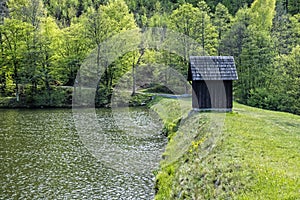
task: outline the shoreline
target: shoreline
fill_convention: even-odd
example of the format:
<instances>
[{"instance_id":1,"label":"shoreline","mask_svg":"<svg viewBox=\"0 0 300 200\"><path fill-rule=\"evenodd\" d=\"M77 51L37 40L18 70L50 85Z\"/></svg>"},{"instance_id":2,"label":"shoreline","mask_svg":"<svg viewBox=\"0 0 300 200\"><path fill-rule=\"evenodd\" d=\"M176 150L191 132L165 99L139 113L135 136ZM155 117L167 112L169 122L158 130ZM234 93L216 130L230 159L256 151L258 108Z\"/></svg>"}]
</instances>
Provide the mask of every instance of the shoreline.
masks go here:
<instances>
[{"instance_id":1,"label":"shoreline","mask_svg":"<svg viewBox=\"0 0 300 200\"><path fill-rule=\"evenodd\" d=\"M60 104L54 104L54 103L49 105L41 104L27 103L23 101L17 102L15 97L1 97L0 100L0 109L59 109L63 108L67 109L78 108L112 108L112 106L111 102L107 103L102 103L94 105L73 105L72 102L68 103ZM137 107L148 106L153 100L155 95L151 94L141 93L137 93L137 94L129 98L128 102L124 101L115 102L116 106L121 107Z\"/></svg>"}]
</instances>

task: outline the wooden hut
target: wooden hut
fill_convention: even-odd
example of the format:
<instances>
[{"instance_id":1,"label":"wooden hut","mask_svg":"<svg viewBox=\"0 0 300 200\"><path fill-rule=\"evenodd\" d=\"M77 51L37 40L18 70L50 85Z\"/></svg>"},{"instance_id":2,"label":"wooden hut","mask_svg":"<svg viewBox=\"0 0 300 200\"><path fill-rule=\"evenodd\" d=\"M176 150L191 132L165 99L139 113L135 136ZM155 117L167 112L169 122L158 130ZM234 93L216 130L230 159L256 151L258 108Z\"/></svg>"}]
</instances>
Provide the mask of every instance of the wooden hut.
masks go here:
<instances>
[{"instance_id":1,"label":"wooden hut","mask_svg":"<svg viewBox=\"0 0 300 200\"><path fill-rule=\"evenodd\" d=\"M192 81L192 87L193 91L192 98L192 106L194 110L205 111L231 111L232 109L233 96L232 87L232 81L238 79L234 58L231 56L191 56L190 61L188 73L188 81Z\"/></svg>"}]
</instances>

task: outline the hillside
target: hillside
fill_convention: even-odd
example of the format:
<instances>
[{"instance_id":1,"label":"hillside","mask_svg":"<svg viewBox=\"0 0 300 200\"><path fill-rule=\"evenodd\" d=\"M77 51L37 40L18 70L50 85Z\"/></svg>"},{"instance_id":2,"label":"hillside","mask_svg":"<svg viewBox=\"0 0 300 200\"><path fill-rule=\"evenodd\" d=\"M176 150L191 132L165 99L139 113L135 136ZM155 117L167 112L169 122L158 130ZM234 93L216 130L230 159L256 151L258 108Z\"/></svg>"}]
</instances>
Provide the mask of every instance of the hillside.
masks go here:
<instances>
[{"instance_id":1,"label":"hillside","mask_svg":"<svg viewBox=\"0 0 300 200\"><path fill-rule=\"evenodd\" d=\"M0 4L0 107L13 104L18 106L33 107L60 107L71 103L71 92L68 88L75 86L81 87L87 84L83 80L102 79L98 83L90 84L96 87L95 105L101 107L107 107L111 102L111 97L114 90L125 78L131 77L126 86L134 94L137 90L156 85L161 81L166 84L174 84L169 80L172 75L171 71L164 70L170 68L186 78L190 55L230 56L234 57L239 79L233 85L235 100L240 103L251 106L272 110L278 110L295 114L300 114L300 80L300 63L299 59L300 53L300 0L245 0L241 1L225 0L174 0L170 1L160 0L58 0L3 0ZM83 73L86 66L96 68L101 74ZM117 43L108 44L114 37L126 44L119 47ZM135 76L146 76L133 82ZM90 59L95 59L94 65L89 65ZM160 37L152 36L146 35L159 33ZM174 33L179 34L173 38L168 38ZM161 66L155 70L150 69L154 66ZM118 56L108 59L112 54ZM137 84L139 80L143 80L141 85ZM158 45L154 48L150 43ZM147 42L142 38L149 38Z\"/></svg>"},{"instance_id":2,"label":"hillside","mask_svg":"<svg viewBox=\"0 0 300 200\"><path fill-rule=\"evenodd\" d=\"M151 107L158 112L163 119L167 128L171 133L169 142L164 155L164 159L161 163L161 169L157 174L156 188L158 192L155 199L296 199L300 198L300 159L299 155L300 137L300 116L280 112L268 111L250 107L235 103L233 112L225 114L219 113L195 113L188 116L184 113L185 118L177 128L173 125L183 113L179 112L181 106L185 113L189 110L190 100L179 101L167 99L163 99Z\"/></svg>"}]
</instances>

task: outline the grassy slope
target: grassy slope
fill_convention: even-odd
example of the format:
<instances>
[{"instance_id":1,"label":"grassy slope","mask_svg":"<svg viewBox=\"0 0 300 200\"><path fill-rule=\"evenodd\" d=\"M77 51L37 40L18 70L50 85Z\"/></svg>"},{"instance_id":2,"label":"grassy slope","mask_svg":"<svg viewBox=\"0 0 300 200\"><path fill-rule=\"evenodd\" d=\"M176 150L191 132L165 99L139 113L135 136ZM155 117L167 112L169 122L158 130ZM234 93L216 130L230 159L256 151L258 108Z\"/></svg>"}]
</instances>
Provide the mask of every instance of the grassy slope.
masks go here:
<instances>
[{"instance_id":1,"label":"grassy slope","mask_svg":"<svg viewBox=\"0 0 300 200\"><path fill-rule=\"evenodd\" d=\"M177 132L172 134L164 155L165 159L161 163L161 169L157 176L157 192L156 199L300 199L300 116L285 113L269 111L249 107L235 103L233 113L222 114L208 113L200 113L189 116L180 126ZM179 110L178 104L175 100L163 99L151 107L160 114L169 130L175 132L174 124L182 114ZM189 111L190 101L186 100L182 102L183 113ZM224 126L219 122L224 118Z\"/></svg>"}]
</instances>

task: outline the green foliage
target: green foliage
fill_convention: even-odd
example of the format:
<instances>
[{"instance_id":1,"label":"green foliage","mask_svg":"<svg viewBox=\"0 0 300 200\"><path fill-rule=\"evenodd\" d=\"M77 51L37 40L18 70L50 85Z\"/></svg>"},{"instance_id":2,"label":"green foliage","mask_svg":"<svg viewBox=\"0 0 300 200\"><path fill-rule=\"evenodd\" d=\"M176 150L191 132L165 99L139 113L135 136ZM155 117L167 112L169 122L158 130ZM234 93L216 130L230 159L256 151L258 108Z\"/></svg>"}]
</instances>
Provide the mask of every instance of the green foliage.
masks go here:
<instances>
[{"instance_id":1,"label":"green foliage","mask_svg":"<svg viewBox=\"0 0 300 200\"><path fill-rule=\"evenodd\" d=\"M242 48L244 41L247 36L247 29L249 25L250 16L248 8L241 8L237 13L231 26L231 27L227 33L226 32L224 38L220 41L221 43L220 47L221 51L224 55L229 55L234 56L237 66L238 67L240 66L242 61L241 58ZM241 74L238 70L238 74Z\"/></svg>"},{"instance_id":2,"label":"green foliage","mask_svg":"<svg viewBox=\"0 0 300 200\"><path fill-rule=\"evenodd\" d=\"M129 30L136 28L136 26L133 15L129 11L129 9L124 0L110 0L108 4L100 8L101 9L102 8L103 13L107 14L106 15L106 19L108 18L116 23L117 25L115 28L115 33L118 33L122 31ZM111 23L110 21L110 25L112 25Z\"/></svg>"},{"instance_id":3,"label":"green foliage","mask_svg":"<svg viewBox=\"0 0 300 200\"><path fill-rule=\"evenodd\" d=\"M232 16L229 14L228 10L224 5L219 3L216 7L215 13L214 14L213 23L215 26L217 30L218 34L218 39L219 43L218 50L218 55L222 55L223 54L222 49L220 43L224 37L226 32L229 30L231 23Z\"/></svg>"},{"instance_id":4,"label":"green foliage","mask_svg":"<svg viewBox=\"0 0 300 200\"><path fill-rule=\"evenodd\" d=\"M41 88L41 89L37 91L38 95L34 95L31 99L29 95L25 101L25 106L26 104L33 107L41 107L39 106L48 107L65 107L71 105L71 101L72 89L66 88L62 88L56 87L54 88L50 88L51 92L49 93L46 88Z\"/></svg>"},{"instance_id":5,"label":"green foliage","mask_svg":"<svg viewBox=\"0 0 300 200\"><path fill-rule=\"evenodd\" d=\"M53 72L54 76L59 78L59 82L60 82L64 85L73 86L78 71L81 64L86 57L88 52L90 52L90 40L85 37L85 28L83 24L79 23L73 23L70 27L64 28L59 36L60 41L60 48L57 49L59 59L55 59L55 64L58 69Z\"/></svg>"},{"instance_id":6,"label":"green foliage","mask_svg":"<svg viewBox=\"0 0 300 200\"><path fill-rule=\"evenodd\" d=\"M282 71L278 67L278 62L274 66L274 59L278 54L281 60L281 54L289 55L292 49L299 44L299 24L298 15L292 16L285 15L285 12L279 12L281 8L277 8L278 12L274 19L275 11L275 1L257 1L252 4L251 8L246 8L242 9L238 12L230 30L221 43L221 48L226 54L235 56L239 76L239 80L235 84L235 94L238 101L254 106L270 109L287 111L288 109L283 109L282 105L286 105L285 101L296 103L297 99L296 95L284 95L288 89L277 91L281 87L285 81L281 77ZM289 79L288 76L294 76L290 74L284 78ZM296 112L294 106L292 106L295 114ZM291 107L291 103L287 104Z\"/></svg>"},{"instance_id":7,"label":"green foliage","mask_svg":"<svg viewBox=\"0 0 300 200\"><path fill-rule=\"evenodd\" d=\"M254 1L252 0L238 0L240 1L234 0L206 0L207 4L212 8L214 8L216 7L218 3L220 3L226 6L231 14L235 14L238 10L244 6L249 6Z\"/></svg>"},{"instance_id":8,"label":"green foliage","mask_svg":"<svg viewBox=\"0 0 300 200\"><path fill-rule=\"evenodd\" d=\"M198 7L194 7L190 4L185 4L181 5L178 9L174 10L171 16L170 24L170 28L175 30L196 40L201 46L205 52L210 55L215 55L217 52L217 33L216 29L213 25L210 16L209 9L207 5L204 1L198 3ZM188 49L191 44L187 44Z\"/></svg>"},{"instance_id":9,"label":"green foliage","mask_svg":"<svg viewBox=\"0 0 300 200\"><path fill-rule=\"evenodd\" d=\"M300 114L300 104L299 100L300 92L300 67L299 69L300 63L300 46L296 46L289 55L278 56L274 65L278 69L274 75L273 84L270 94L276 98L276 109L290 112Z\"/></svg>"},{"instance_id":10,"label":"green foliage","mask_svg":"<svg viewBox=\"0 0 300 200\"><path fill-rule=\"evenodd\" d=\"M294 35L296 33L292 30L290 18L288 15L277 15L274 20L274 24L272 34L277 52L281 55L290 53L292 48L297 44L297 37L293 37L293 33Z\"/></svg>"},{"instance_id":11,"label":"green foliage","mask_svg":"<svg viewBox=\"0 0 300 200\"><path fill-rule=\"evenodd\" d=\"M23 53L26 49L26 45L25 41L30 39L33 28L30 24L18 20L12 19L5 19L4 25L1 25L0 28L1 33L3 36L3 41L2 45L4 46L4 52L1 54L6 58L2 61L4 66L3 69L5 74L9 77L11 77L15 85L15 93L18 102L19 100L19 85L21 81L22 67L24 70L24 62L25 58Z\"/></svg>"},{"instance_id":12,"label":"green foliage","mask_svg":"<svg viewBox=\"0 0 300 200\"><path fill-rule=\"evenodd\" d=\"M197 50L197 55L229 55L234 56L240 80L234 83L234 93L237 100L247 104L270 109L283 110L299 114L298 107L299 98L296 87L290 88L288 82L297 82L294 77L298 75L294 69L290 74L282 70L293 68L297 62L283 62L294 57L295 51L300 44L300 24L299 1L295 0L284 1L266 0L243 0L239 1L229 0L208 0L204 1L188 0L184 1L178 0L153 0L149 1L141 0L61 0L8 0L2 7L0 31L0 90L1 96L8 97L14 96L21 101L20 95L27 95L25 99L32 99L37 95L40 88L44 88L46 95L42 96L49 99L54 88L60 86L73 86L78 70L87 56L95 49L100 52L102 42L115 35L124 31L140 27L142 32L148 26L174 30L192 38L201 45L204 51ZM134 69L136 73L140 73L137 65L146 65L150 63L158 63L173 68L186 76L189 56L194 47L187 40L183 39L185 53L184 57L158 49L148 49L147 44L141 43L140 51L128 52L108 66L100 66L105 59L98 54L97 67L103 69L101 80L98 85L96 102L100 105L108 105L113 89L117 86L125 73ZM175 84L166 77L161 77L167 84ZM140 35L136 34L131 40L140 41ZM134 87L131 78L127 84ZM27 88L30 92L23 92L21 88ZM146 66L143 72L149 71ZM158 90L163 88L154 88Z\"/></svg>"},{"instance_id":13,"label":"green foliage","mask_svg":"<svg viewBox=\"0 0 300 200\"><path fill-rule=\"evenodd\" d=\"M173 165L166 166L163 171L159 172L157 176L156 177L156 183L155 188L156 192L158 189L158 192L155 197L155 199L166 199L171 196L172 192L172 186L174 183L174 178L175 168L178 168Z\"/></svg>"},{"instance_id":14,"label":"green foliage","mask_svg":"<svg viewBox=\"0 0 300 200\"><path fill-rule=\"evenodd\" d=\"M272 27L273 17L274 19L275 13L275 8L276 0L255 0L251 6L251 26L253 26L257 27L257 31L270 31Z\"/></svg>"},{"instance_id":15,"label":"green foliage","mask_svg":"<svg viewBox=\"0 0 300 200\"><path fill-rule=\"evenodd\" d=\"M272 70L271 71L272 61L274 54L272 41L270 35L266 32L258 32L249 30L247 40L246 38L242 47L241 60L242 60L239 71L239 80L237 83L237 92L236 94L240 101L243 102L249 98L250 98L250 91L259 88L264 88L268 87L269 82Z\"/></svg>"},{"instance_id":16,"label":"green foliage","mask_svg":"<svg viewBox=\"0 0 300 200\"><path fill-rule=\"evenodd\" d=\"M152 93L160 93L171 94L173 93L170 89L163 85L155 84L154 85L150 85L150 87L144 90L143 91L143 92Z\"/></svg>"},{"instance_id":17,"label":"green foliage","mask_svg":"<svg viewBox=\"0 0 300 200\"><path fill-rule=\"evenodd\" d=\"M281 8L281 12L283 12L285 14L289 14L293 15L299 13L300 13L300 2L297 0L278 0L277 4L279 5L277 6Z\"/></svg>"}]
</instances>

